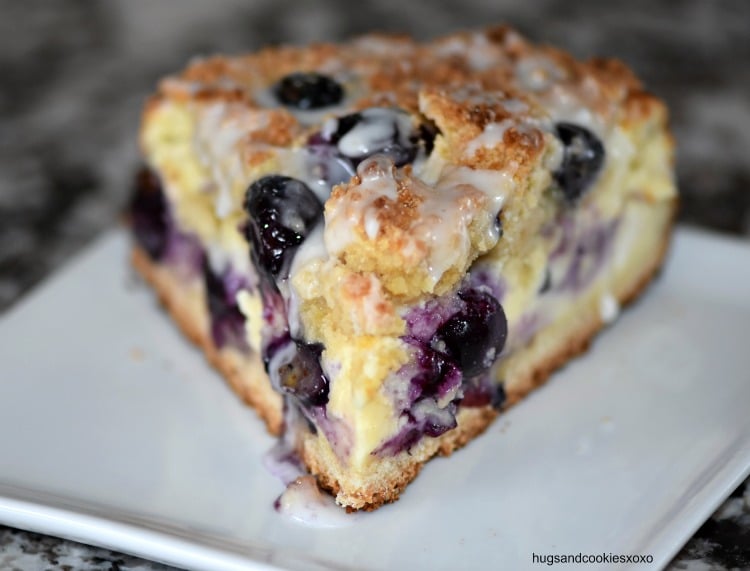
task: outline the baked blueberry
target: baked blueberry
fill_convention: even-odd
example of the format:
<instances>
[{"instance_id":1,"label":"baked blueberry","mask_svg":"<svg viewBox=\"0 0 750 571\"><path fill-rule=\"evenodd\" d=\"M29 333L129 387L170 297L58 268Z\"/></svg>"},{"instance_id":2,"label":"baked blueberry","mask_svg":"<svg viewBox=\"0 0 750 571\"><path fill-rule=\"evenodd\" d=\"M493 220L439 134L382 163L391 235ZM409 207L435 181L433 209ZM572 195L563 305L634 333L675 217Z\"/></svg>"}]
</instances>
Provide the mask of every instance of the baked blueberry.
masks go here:
<instances>
[{"instance_id":1,"label":"baked blueberry","mask_svg":"<svg viewBox=\"0 0 750 571\"><path fill-rule=\"evenodd\" d=\"M273 90L276 97L283 105L302 110L313 110L338 104L343 98L345 92L339 83L327 76L314 72L295 72L284 77L274 86Z\"/></svg>"},{"instance_id":2,"label":"baked blueberry","mask_svg":"<svg viewBox=\"0 0 750 571\"><path fill-rule=\"evenodd\" d=\"M421 371L412 378L411 382L417 394L422 397L427 396L441 398L459 385L461 381L461 375L457 366L449 355L424 346L416 358Z\"/></svg>"},{"instance_id":3,"label":"baked blueberry","mask_svg":"<svg viewBox=\"0 0 750 571\"><path fill-rule=\"evenodd\" d=\"M136 176L134 192L130 207L131 223L135 237L138 243L154 261L161 259L167 247L169 226L166 202L159 179L150 169L142 168Z\"/></svg>"},{"instance_id":4,"label":"baked blueberry","mask_svg":"<svg viewBox=\"0 0 750 571\"><path fill-rule=\"evenodd\" d=\"M579 125L565 122L556 124L556 132L564 147L562 165L552 174L559 188L568 202L575 203L588 190L600 171L604 161L605 153L604 146L597 136L587 129Z\"/></svg>"},{"instance_id":5,"label":"baked blueberry","mask_svg":"<svg viewBox=\"0 0 750 571\"><path fill-rule=\"evenodd\" d=\"M245 201L245 208L249 215L249 222L246 227L246 235L252 246L252 254L257 266L275 277L279 275L292 254L322 217L323 207L314 193L301 181L290 177L278 175L268 175L254 182L248 190Z\"/></svg>"},{"instance_id":6,"label":"baked blueberry","mask_svg":"<svg viewBox=\"0 0 750 571\"><path fill-rule=\"evenodd\" d=\"M322 344L310 344L295 340L296 350L291 360L281 366L278 372L278 376L282 390L298 399L302 405L310 407L325 405L328 401L329 383L320 365L320 358L323 348Z\"/></svg>"},{"instance_id":7,"label":"baked blueberry","mask_svg":"<svg viewBox=\"0 0 750 571\"><path fill-rule=\"evenodd\" d=\"M503 385L492 381L493 380L486 375L472 378L464 381L462 387L463 397L460 403L461 407L478 407L490 405L497 410L500 410L506 399L506 397Z\"/></svg>"},{"instance_id":8,"label":"baked blueberry","mask_svg":"<svg viewBox=\"0 0 750 571\"><path fill-rule=\"evenodd\" d=\"M482 289L469 289L459 292L459 296L465 303L465 308L454 315L437 330L432 341L432 347L442 349L455 360L466 379L477 375L489 369L503 349L507 335L507 321L503 308L494 296Z\"/></svg>"}]
</instances>

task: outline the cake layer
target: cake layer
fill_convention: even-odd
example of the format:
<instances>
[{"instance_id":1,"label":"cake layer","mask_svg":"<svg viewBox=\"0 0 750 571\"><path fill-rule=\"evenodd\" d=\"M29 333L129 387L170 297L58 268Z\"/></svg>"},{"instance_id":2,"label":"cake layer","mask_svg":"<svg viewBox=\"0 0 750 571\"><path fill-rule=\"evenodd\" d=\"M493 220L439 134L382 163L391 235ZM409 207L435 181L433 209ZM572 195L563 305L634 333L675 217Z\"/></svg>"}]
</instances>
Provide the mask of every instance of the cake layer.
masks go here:
<instances>
[{"instance_id":1,"label":"cake layer","mask_svg":"<svg viewBox=\"0 0 750 571\"><path fill-rule=\"evenodd\" d=\"M649 279L663 258L675 203L671 166L672 146L663 105L647 93L623 65L610 61L578 62L554 49L532 45L507 28L460 34L425 44L378 36L363 37L348 44L266 50L254 56L210 59L193 64L181 75L165 80L143 115L142 146L151 171L141 176L133 206L138 265L178 320L241 394L259 410L273 433L284 426L310 470L347 507L366 510L395 499L427 459L439 451L446 453L480 433L503 406L517 401L586 344Z\"/></svg>"},{"instance_id":2,"label":"cake layer","mask_svg":"<svg viewBox=\"0 0 750 571\"><path fill-rule=\"evenodd\" d=\"M620 263L609 278L615 286L604 294L601 286L593 288L568 309L570 314L543 328L533 336L532 340L503 365L507 399L501 405L503 410L519 401L530 391L544 383L552 372L588 347L595 334L616 317L602 302L605 295L611 295L617 309L636 298L656 273L666 253L674 208L674 203L667 203L656 209L637 201L630 204L624 216L623 228L638 234L638 241L614 245L624 250L619 254ZM426 438L410 449L386 458L365 472L355 472L342 465L325 436L311 431L306 426L286 428L297 432L297 451L322 487L332 492L340 504L355 509L373 509L397 499L408 483L417 476L425 462L437 454L448 455L485 430L498 413L498 408L488 405L479 407L460 407L457 416L457 427L435 438ZM155 263L141 247L133 250L133 264L146 281L157 291L160 299L185 334L204 351L209 362L217 368L240 396L257 410L273 434L279 434L283 425L280 395L272 389L258 352L239 352L231 347L218 351L211 335L211 318L205 299L204 287L198 282L186 283L177 266Z\"/></svg>"}]
</instances>

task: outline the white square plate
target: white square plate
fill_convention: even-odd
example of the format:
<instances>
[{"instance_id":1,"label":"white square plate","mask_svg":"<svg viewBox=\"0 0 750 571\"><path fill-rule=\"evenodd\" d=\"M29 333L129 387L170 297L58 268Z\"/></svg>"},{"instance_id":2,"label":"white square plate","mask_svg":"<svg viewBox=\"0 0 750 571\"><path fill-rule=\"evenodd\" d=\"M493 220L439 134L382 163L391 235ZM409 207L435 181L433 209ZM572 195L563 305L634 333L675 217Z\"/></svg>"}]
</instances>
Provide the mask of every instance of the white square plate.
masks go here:
<instances>
[{"instance_id":1,"label":"white square plate","mask_svg":"<svg viewBox=\"0 0 750 571\"><path fill-rule=\"evenodd\" d=\"M0 331L0 522L112 548L185 567L208 569L540 569L531 554L651 554L654 568L663 566L750 470L750 249L747 245L680 229L666 271L640 301L597 339L592 350L553 376L552 381L498 419L486 434L449 459L434 459L396 504L357 517L350 527L314 530L278 516L271 505L283 486L261 466L261 458L273 443L252 411L244 407L159 310L152 294L134 281L127 267L127 238L120 232L105 236L67 269L1 318Z\"/></svg>"}]
</instances>

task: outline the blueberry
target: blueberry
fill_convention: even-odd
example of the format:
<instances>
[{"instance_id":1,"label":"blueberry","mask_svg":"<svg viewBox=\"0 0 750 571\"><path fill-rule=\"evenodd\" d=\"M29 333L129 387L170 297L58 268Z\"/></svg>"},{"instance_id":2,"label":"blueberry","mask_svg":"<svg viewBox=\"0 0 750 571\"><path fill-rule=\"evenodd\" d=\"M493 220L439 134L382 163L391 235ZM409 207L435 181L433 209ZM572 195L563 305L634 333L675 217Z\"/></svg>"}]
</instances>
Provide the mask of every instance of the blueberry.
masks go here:
<instances>
[{"instance_id":1,"label":"blueberry","mask_svg":"<svg viewBox=\"0 0 750 571\"><path fill-rule=\"evenodd\" d=\"M157 261L162 258L167 247L169 228L166 200L159 179L151 170L144 168L137 173L134 185L134 193L130 205L130 218L135 238L140 246L145 250L152 259Z\"/></svg>"},{"instance_id":2,"label":"blueberry","mask_svg":"<svg viewBox=\"0 0 750 571\"><path fill-rule=\"evenodd\" d=\"M253 247L252 253L254 261L258 267L276 277L280 274L296 249L304 240L323 215L323 207L314 193L302 182L296 179L279 175L268 175L251 184L246 196L245 207L249 215L249 222L246 228L246 234Z\"/></svg>"},{"instance_id":3,"label":"blueberry","mask_svg":"<svg viewBox=\"0 0 750 571\"><path fill-rule=\"evenodd\" d=\"M336 146L339 154L350 160L355 167L363 160L375 154L381 154L391 158L397 167L413 162L416 157L420 147L432 149L435 133L426 129L422 133L413 127L411 117L407 112L396 108L383 108L376 107L340 117L327 125L322 138L326 143ZM420 134L428 139L421 139Z\"/></svg>"},{"instance_id":4,"label":"blueberry","mask_svg":"<svg viewBox=\"0 0 750 571\"><path fill-rule=\"evenodd\" d=\"M463 391L463 397L460 403L462 407L478 407L490 405L497 410L500 410L505 401L506 397L503 385L493 382L489 376L479 376L464 382L462 387Z\"/></svg>"},{"instance_id":5,"label":"blueberry","mask_svg":"<svg viewBox=\"0 0 750 571\"><path fill-rule=\"evenodd\" d=\"M204 281L208 308L211 319L211 334L215 345L219 348L231 346L241 349L247 349L245 334L245 319L236 302L236 294L241 284L229 271L224 277L215 274L206 260L204 260L203 269Z\"/></svg>"},{"instance_id":6,"label":"blueberry","mask_svg":"<svg viewBox=\"0 0 750 571\"><path fill-rule=\"evenodd\" d=\"M296 72L283 77L273 88L274 93L278 100L284 105L302 110L313 110L337 104L343 99L344 91L339 83L327 76L313 72Z\"/></svg>"},{"instance_id":7,"label":"blueberry","mask_svg":"<svg viewBox=\"0 0 750 571\"><path fill-rule=\"evenodd\" d=\"M572 204L576 202L592 184L602 167L605 155L604 147L601 141L590 131L581 126L570 123L562 122L556 125L557 135L564 145L563 158L560 168L553 173L554 178L567 201Z\"/></svg>"},{"instance_id":8,"label":"blueberry","mask_svg":"<svg viewBox=\"0 0 750 571\"><path fill-rule=\"evenodd\" d=\"M507 321L502 307L495 297L482 289L470 289L459 292L459 296L466 306L438 328L431 342L432 346L439 350L443 350L456 361L465 378L471 378L489 369L503 349L507 335Z\"/></svg>"},{"instance_id":9,"label":"blueberry","mask_svg":"<svg viewBox=\"0 0 750 571\"><path fill-rule=\"evenodd\" d=\"M414 392L421 397L434 397L441 398L455 388L461 383L461 377L458 367L449 356L439 351L435 351L429 347L422 347L417 357L417 362L421 371L411 379Z\"/></svg>"},{"instance_id":10,"label":"blueberry","mask_svg":"<svg viewBox=\"0 0 750 571\"><path fill-rule=\"evenodd\" d=\"M432 153L436 136L441 132L433 122L429 121L424 123L420 124L418 131L418 136L424 147L426 155L428 156Z\"/></svg>"},{"instance_id":11,"label":"blueberry","mask_svg":"<svg viewBox=\"0 0 750 571\"><path fill-rule=\"evenodd\" d=\"M310 407L325 405L328 401L329 383L320 365L320 358L323 348L322 344L309 344L299 341L294 341L296 348L294 355L289 361L281 365L277 373L283 391L297 398L302 405Z\"/></svg>"}]
</instances>

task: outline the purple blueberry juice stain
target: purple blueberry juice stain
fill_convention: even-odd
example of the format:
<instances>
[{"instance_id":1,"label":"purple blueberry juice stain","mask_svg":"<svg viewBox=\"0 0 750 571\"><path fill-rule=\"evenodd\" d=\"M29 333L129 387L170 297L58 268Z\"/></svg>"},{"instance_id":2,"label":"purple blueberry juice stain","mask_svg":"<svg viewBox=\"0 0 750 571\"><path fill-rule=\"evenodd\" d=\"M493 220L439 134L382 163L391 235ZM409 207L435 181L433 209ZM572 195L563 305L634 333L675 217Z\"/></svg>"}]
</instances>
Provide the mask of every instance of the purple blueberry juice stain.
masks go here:
<instances>
[{"instance_id":1,"label":"purple blueberry juice stain","mask_svg":"<svg viewBox=\"0 0 750 571\"><path fill-rule=\"evenodd\" d=\"M251 260L257 272L263 319L261 355L273 388L284 395L289 407L299 407L314 430L322 430L340 453L348 454L351 447L351 436L346 434L344 424L328 418L326 408L329 392L329 380L320 363L324 345L293 338L290 330L287 299L283 293L288 287L286 282L292 261L298 249L315 225L322 223L322 205L314 193L302 181L279 175L267 175L250 184L244 204L250 218L244 228L246 237L251 247Z\"/></svg>"},{"instance_id":2,"label":"purple blueberry juice stain","mask_svg":"<svg viewBox=\"0 0 750 571\"><path fill-rule=\"evenodd\" d=\"M585 232L579 236L573 247L571 261L560 283L552 287L558 290L566 290L578 293L590 285L599 273L609 258L617 229L619 225L618 219L607 222L599 223L587 228Z\"/></svg>"},{"instance_id":3,"label":"purple blueberry juice stain","mask_svg":"<svg viewBox=\"0 0 750 571\"><path fill-rule=\"evenodd\" d=\"M570 292L579 293L590 285L608 262L619 226L619 219L602 220L594 211L593 221L583 224L576 211L566 211L553 222L544 226L540 235L549 240L555 240L549 259L544 281L540 288L539 294Z\"/></svg>"},{"instance_id":4,"label":"purple blueberry juice stain","mask_svg":"<svg viewBox=\"0 0 750 571\"><path fill-rule=\"evenodd\" d=\"M308 474L303 462L293 447L283 439L279 439L269 451L263 456L263 465L271 474L282 482L285 486L289 484L299 477Z\"/></svg>"},{"instance_id":5,"label":"purple blueberry juice stain","mask_svg":"<svg viewBox=\"0 0 750 571\"><path fill-rule=\"evenodd\" d=\"M566 214L559 217L552 223L545 226L542 230L542 236L551 239L556 233L559 237L556 245L549 256L549 260L553 262L559 258L566 256L575 241L576 222L573 216Z\"/></svg>"},{"instance_id":6,"label":"purple blueberry juice stain","mask_svg":"<svg viewBox=\"0 0 750 571\"><path fill-rule=\"evenodd\" d=\"M518 346L525 345L543 325L543 320L540 314L534 311L522 314L515 325L513 333L513 345Z\"/></svg>"},{"instance_id":7,"label":"purple blueberry juice stain","mask_svg":"<svg viewBox=\"0 0 750 571\"><path fill-rule=\"evenodd\" d=\"M321 491L314 476L309 473L296 450L296 444L293 439L300 431L293 429L300 424L308 422L302 410L287 398L284 404L284 420L286 427L283 437L264 455L263 462L266 469L281 482L285 489L273 502L274 510L282 516L296 523L307 526L328 528L346 526L355 523L359 516L355 514L349 514L335 504L334 498Z\"/></svg>"},{"instance_id":8,"label":"purple blueberry juice stain","mask_svg":"<svg viewBox=\"0 0 750 571\"><path fill-rule=\"evenodd\" d=\"M479 266L472 269L468 276L469 287L476 289L487 289L498 302L502 303L506 291L506 287L502 278L496 275L496 273L486 267Z\"/></svg>"},{"instance_id":9,"label":"purple blueberry juice stain","mask_svg":"<svg viewBox=\"0 0 750 571\"><path fill-rule=\"evenodd\" d=\"M160 181L156 174L148 168L143 168L138 172L134 185L134 190L129 209L130 221L136 241L147 253L151 259L169 266L185 279L197 278L202 274L205 254L199 240L194 236L180 231L175 222Z\"/></svg>"},{"instance_id":10,"label":"purple blueberry juice stain","mask_svg":"<svg viewBox=\"0 0 750 571\"><path fill-rule=\"evenodd\" d=\"M502 384L494 382L489 373L472 378L463 384L463 398L461 402L461 407L480 407L490 405L497 410L500 410L505 401L505 392Z\"/></svg>"},{"instance_id":11,"label":"purple blueberry juice stain","mask_svg":"<svg viewBox=\"0 0 750 571\"><path fill-rule=\"evenodd\" d=\"M191 279L199 277L202 273L205 257L205 253L197 237L177 231L175 225L170 221L166 247L163 257L162 262L168 265L183 279Z\"/></svg>"},{"instance_id":12,"label":"purple blueberry juice stain","mask_svg":"<svg viewBox=\"0 0 750 571\"><path fill-rule=\"evenodd\" d=\"M131 220L136 239L153 260L167 266L184 280L202 277L205 286L207 306L211 320L211 336L217 348L231 346L244 351L248 349L245 337L245 320L236 303L236 295L239 290L247 287L246 279L230 269L218 276L210 267L204 250L196 237L180 231L175 223L158 177L151 170L143 169L137 176L135 194L131 204Z\"/></svg>"},{"instance_id":13,"label":"purple blueberry juice stain","mask_svg":"<svg viewBox=\"0 0 750 571\"><path fill-rule=\"evenodd\" d=\"M430 301L409 311L405 317L407 330L402 339L412 350L412 359L394 375L386 381L385 386L401 416L402 426L398 432L379 446L372 454L382 456L392 455L408 450L425 436L437 437L456 426L456 414L459 406L501 406L505 394L492 382L491 369L503 349L507 335L507 321L501 305L493 292L502 295L502 285L488 273L478 273L468 278L457 292Z\"/></svg>"},{"instance_id":14,"label":"purple blueberry juice stain","mask_svg":"<svg viewBox=\"0 0 750 571\"><path fill-rule=\"evenodd\" d=\"M459 297L455 295L450 295L427 301L422 307L415 307L408 312L405 318L407 329L406 338L414 339L423 342L427 342L431 339L438 327L444 323L461 309L463 305Z\"/></svg>"},{"instance_id":15,"label":"purple blueberry juice stain","mask_svg":"<svg viewBox=\"0 0 750 571\"><path fill-rule=\"evenodd\" d=\"M390 396L394 404L395 409L409 415L416 404L420 401L428 399L432 401L437 408L441 402L443 407L459 397L463 376L455 363L440 352L431 349L428 345L411 338L404 340L411 346L412 356L410 362L405 365L394 375L385 382L386 391Z\"/></svg>"},{"instance_id":16,"label":"purple blueberry juice stain","mask_svg":"<svg viewBox=\"0 0 750 571\"><path fill-rule=\"evenodd\" d=\"M211 333L213 341L217 348L233 347L242 351L249 351L245 333L245 318L238 306L236 296L240 289L249 289L246 279L229 268L221 275L215 273L206 259L204 258L203 274L208 308L211 319Z\"/></svg>"},{"instance_id":17,"label":"purple blueberry juice stain","mask_svg":"<svg viewBox=\"0 0 750 571\"><path fill-rule=\"evenodd\" d=\"M303 409L306 418L312 421L314 425L323 433L338 459L343 462L347 461L353 448L354 442L354 435L349 425L344 421L329 417L327 408L324 406Z\"/></svg>"},{"instance_id":18,"label":"purple blueberry juice stain","mask_svg":"<svg viewBox=\"0 0 750 571\"><path fill-rule=\"evenodd\" d=\"M166 249L169 232L169 224L167 202L159 179L153 171L145 167L140 169L135 178L132 198L129 207L130 222L136 240L141 248L155 261L160 261Z\"/></svg>"}]
</instances>

